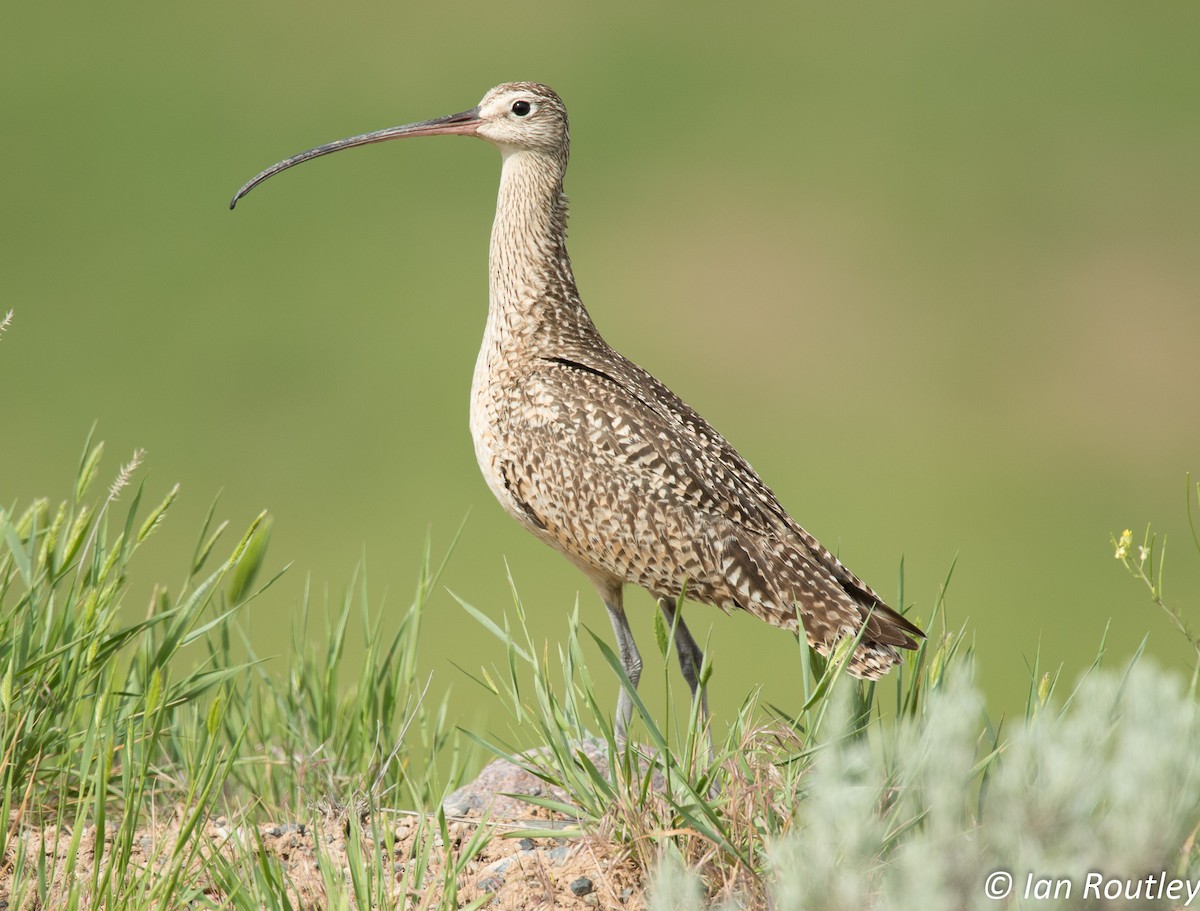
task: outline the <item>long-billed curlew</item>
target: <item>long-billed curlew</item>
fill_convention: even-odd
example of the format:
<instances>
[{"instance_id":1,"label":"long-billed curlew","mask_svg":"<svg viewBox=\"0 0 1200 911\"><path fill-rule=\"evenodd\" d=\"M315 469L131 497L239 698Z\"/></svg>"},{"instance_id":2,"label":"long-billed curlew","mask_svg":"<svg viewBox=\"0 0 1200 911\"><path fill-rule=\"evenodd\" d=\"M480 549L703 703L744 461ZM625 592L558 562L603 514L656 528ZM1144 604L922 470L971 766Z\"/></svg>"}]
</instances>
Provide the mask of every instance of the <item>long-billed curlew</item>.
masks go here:
<instances>
[{"instance_id":1,"label":"long-billed curlew","mask_svg":"<svg viewBox=\"0 0 1200 911\"><path fill-rule=\"evenodd\" d=\"M239 190L230 207L263 180L291 166L338 150L404 137L449 134L479 136L500 148L503 164L489 258L489 311L472 384L470 422L478 462L490 489L512 517L579 567L595 586L609 613L624 669L636 687L642 664L623 606L623 585L636 582L654 595L674 636L682 673L705 715L708 709L700 676L703 654L675 607L681 595L728 610L740 609L797 634L802 627L812 647L827 655L842 637L862 637L847 666L853 675L874 680L900 661L899 648L913 649L922 630L898 614L790 516L744 458L708 423L653 376L612 349L601 337L579 297L566 245L567 199L562 190L569 149L568 114L562 101L552 89L536 83L508 83L489 90L476 108L457 114L355 136L303 152L263 171ZM617 705L616 734L623 741L633 700L623 687Z\"/></svg>"}]
</instances>

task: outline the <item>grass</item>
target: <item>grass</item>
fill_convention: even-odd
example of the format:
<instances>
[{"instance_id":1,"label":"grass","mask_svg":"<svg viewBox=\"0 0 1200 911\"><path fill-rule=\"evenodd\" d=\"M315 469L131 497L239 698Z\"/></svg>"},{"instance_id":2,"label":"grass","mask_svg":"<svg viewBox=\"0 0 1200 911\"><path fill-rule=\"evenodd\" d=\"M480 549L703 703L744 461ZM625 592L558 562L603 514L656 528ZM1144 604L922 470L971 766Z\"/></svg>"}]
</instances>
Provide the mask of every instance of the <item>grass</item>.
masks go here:
<instances>
[{"instance_id":1,"label":"grass","mask_svg":"<svg viewBox=\"0 0 1200 911\"><path fill-rule=\"evenodd\" d=\"M421 810L434 806L441 794L437 770L445 765L454 784L463 771L444 705L431 704L414 660L422 603L438 577L428 562L396 634L384 639L367 600L365 578L357 579L323 631L312 631L310 597L305 593L285 678L269 671L241 641L237 616L280 576L259 581L269 538L269 519L261 515L223 550L229 530L210 510L179 588L156 587L143 619L125 624L130 567L140 546L163 525L178 489L144 512L144 489L132 483L141 455L125 464L97 508L88 502L104 449L88 440L71 498L55 507L41 499L22 511L0 510L0 803L6 824L0 831L7 907L170 907L189 900L236 908L292 907L293 887L281 866L267 861L248 829L224 853L209 850L205 834L220 817L250 823L320 817L347 830L358 864L348 885L325 857L319 869L331 904L385 894L363 834L382 827L377 810L384 801ZM345 644L355 624L361 628L366 653L352 667L344 659ZM87 863L88 877L75 876L83 850L106 857L106 863Z\"/></svg>"},{"instance_id":2,"label":"grass","mask_svg":"<svg viewBox=\"0 0 1200 911\"><path fill-rule=\"evenodd\" d=\"M442 570L428 551L411 601L394 633L385 636L363 572L339 602L319 604L304 591L284 671L256 655L240 633L239 615L280 577L265 572L271 520L263 514L237 535L210 510L178 586L158 585L141 617L130 622L129 586L140 546L164 529L178 488L152 498L136 480L141 453L122 466L108 490L95 493L104 447L88 439L69 499L0 510L0 892L7 908L440 908L582 904L541 869L538 892L519 899L485 876L521 838L584 845L599 879L622 872L636 887L597 895L600 905L688 909L719 905L784 908L996 908L984 887L999 870L1040 907L1083 907L1088 875L1097 871L1131 895L1149 875L1182 880L1199 876L1200 772L1197 679L1165 673L1143 657L1109 669L1102 640L1092 670L1071 688L1038 657L1023 718L991 719L973 682L974 657L965 631L945 628L939 598L923 622L932 634L903 667L876 685L843 674L850 644L827 660L798 647L803 701L791 714L749 695L735 716L700 731L697 707L675 698L667 628L657 626L658 660L646 664L668 680L662 705L647 705L631 687L610 647L572 615L559 643L537 641L515 590L510 613L491 618L460 599L464 612L499 640L496 665L467 672L510 723L509 735L459 730L417 659L423 606ZM474 772L484 752L512 762L545 788L528 801L541 815L521 821L448 819L441 800ZM1200 652L1185 616L1163 596L1162 546L1148 530L1136 554L1129 531L1113 538L1114 553ZM594 679L613 673L633 696L636 722L628 745L615 743L610 706L597 701ZM348 661L346 645L358 634L363 657ZM603 663L590 668L584 656L595 647Z\"/></svg>"}]
</instances>

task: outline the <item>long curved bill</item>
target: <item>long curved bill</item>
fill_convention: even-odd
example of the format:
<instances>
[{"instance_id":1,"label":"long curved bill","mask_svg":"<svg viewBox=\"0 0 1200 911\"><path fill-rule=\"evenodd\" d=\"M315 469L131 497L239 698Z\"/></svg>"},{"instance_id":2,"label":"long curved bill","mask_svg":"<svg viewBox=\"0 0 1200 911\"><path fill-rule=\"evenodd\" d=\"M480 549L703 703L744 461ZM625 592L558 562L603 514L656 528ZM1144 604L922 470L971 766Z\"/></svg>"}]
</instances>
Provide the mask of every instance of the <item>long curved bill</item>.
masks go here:
<instances>
[{"instance_id":1,"label":"long curved bill","mask_svg":"<svg viewBox=\"0 0 1200 911\"><path fill-rule=\"evenodd\" d=\"M234 208L239 200L259 184L274 175L293 166L330 153L359 146L407 137L451 134L474 135L481 123L478 107L469 110L425 121L380 130L343 139L308 150L286 159L264 170L241 187L230 202L230 209Z\"/></svg>"}]
</instances>

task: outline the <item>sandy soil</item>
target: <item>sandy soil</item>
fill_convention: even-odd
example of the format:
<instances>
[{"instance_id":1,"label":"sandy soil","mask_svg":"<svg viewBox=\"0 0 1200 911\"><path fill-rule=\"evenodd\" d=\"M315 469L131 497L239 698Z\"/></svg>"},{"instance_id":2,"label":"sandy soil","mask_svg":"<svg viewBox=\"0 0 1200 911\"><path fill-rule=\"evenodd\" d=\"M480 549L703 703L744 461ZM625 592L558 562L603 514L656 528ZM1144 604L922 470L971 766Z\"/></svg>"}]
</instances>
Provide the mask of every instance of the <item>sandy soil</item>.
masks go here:
<instances>
[{"instance_id":1,"label":"sandy soil","mask_svg":"<svg viewBox=\"0 0 1200 911\"><path fill-rule=\"evenodd\" d=\"M487 766L477 780L446 800L450 845L430 826L423 831L415 814L397 813L391 826L389 886L397 904L404 890L413 908L437 908L442 898L445 864L459 861L481 824L493 835L457 878L459 907L491 894L484 907L498 909L641 909L645 906L643 878L636 864L617 845L589 836L525 838L511 836L523 829L565 828L571 822L500 793L546 794L541 781L508 763L497 761ZM209 873L200 872L202 859L218 853L230 862L234 879L248 880L253 871L237 869L257 861L260 850L278 859L288 879L291 900L304 909L325 907L325 879L318 865L317 845L349 883L347 813L326 808L314 824L286 823L251 827L223 817L213 818L191 842L196 853L182 876L210 901L223 906L227 888ZM93 825L80 833L73 866L66 863L74 831L50 828L18 830L0 870L0 911L23 911L60 907L72 880L89 884L98 862L103 870L114 850L111 830L99 838ZM179 832L178 818L146 827L134 840L129 865L132 872L152 868L157 876L166 876ZM32 895L12 896L12 877L18 842L24 851L27 872L43 857L51 880L48 901L43 905ZM418 852L417 838L431 839L430 866L419 884L409 865ZM393 817L377 811L375 819Z\"/></svg>"}]
</instances>

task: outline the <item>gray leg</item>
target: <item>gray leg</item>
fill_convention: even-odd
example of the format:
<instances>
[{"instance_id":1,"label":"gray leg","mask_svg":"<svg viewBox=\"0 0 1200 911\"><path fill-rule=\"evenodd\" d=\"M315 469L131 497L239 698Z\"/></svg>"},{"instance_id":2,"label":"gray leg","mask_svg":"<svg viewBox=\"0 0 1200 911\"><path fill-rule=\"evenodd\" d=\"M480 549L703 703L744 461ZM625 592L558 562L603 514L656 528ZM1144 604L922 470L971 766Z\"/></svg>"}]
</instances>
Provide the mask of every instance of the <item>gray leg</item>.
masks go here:
<instances>
[{"instance_id":1,"label":"gray leg","mask_svg":"<svg viewBox=\"0 0 1200 911\"><path fill-rule=\"evenodd\" d=\"M707 728L709 717L706 689L700 682L700 674L703 664L703 652L694 639L685 623L681 612L676 610L676 602L673 598L659 597L658 602L668 627L673 629L675 643L683 677L688 684L694 701L698 697L700 701L700 723Z\"/></svg>"},{"instance_id":2,"label":"gray leg","mask_svg":"<svg viewBox=\"0 0 1200 911\"><path fill-rule=\"evenodd\" d=\"M615 636L618 653L627 676L635 689L639 683L642 666L642 661L623 607L623 592L621 582L606 586L597 586L610 617ZM629 692L622 686L619 691L615 728L616 741L620 744L625 743L627 727L632 715L633 705Z\"/></svg>"}]
</instances>

